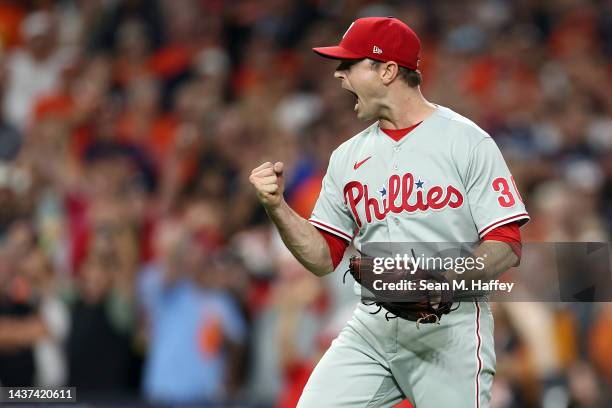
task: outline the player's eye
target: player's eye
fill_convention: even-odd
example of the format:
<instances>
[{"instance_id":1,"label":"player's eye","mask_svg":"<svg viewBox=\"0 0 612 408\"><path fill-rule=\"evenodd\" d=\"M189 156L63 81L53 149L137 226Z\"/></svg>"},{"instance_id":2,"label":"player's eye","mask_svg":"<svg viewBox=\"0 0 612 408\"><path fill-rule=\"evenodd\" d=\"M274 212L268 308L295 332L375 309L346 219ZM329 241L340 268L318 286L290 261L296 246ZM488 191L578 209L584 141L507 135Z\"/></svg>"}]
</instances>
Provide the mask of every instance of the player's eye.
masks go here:
<instances>
[{"instance_id":1,"label":"player's eye","mask_svg":"<svg viewBox=\"0 0 612 408\"><path fill-rule=\"evenodd\" d=\"M342 60L336 69L336 71L341 71L348 70L354 65L363 60L361 59L352 59L350 60Z\"/></svg>"}]
</instances>

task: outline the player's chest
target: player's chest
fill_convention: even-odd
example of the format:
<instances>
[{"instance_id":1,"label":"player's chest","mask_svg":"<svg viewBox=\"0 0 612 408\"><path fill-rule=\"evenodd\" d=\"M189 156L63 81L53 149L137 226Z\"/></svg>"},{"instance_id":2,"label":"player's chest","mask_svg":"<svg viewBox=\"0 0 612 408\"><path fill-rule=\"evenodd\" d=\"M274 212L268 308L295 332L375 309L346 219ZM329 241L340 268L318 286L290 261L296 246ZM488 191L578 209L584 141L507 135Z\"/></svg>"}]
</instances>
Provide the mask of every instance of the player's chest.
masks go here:
<instances>
[{"instance_id":1,"label":"player's chest","mask_svg":"<svg viewBox=\"0 0 612 408\"><path fill-rule=\"evenodd\" d=\"M465 205L465 190L455 164L450 156L444 152L426 146L422 148L395 145L384 149L360 149L355 159L345 163L346 168L342 182L343 198L345 204L360 228L365 224L384 220L390 215L397 215L407 217L434 211L451 211Z\"/></svg>"}]
</instances>

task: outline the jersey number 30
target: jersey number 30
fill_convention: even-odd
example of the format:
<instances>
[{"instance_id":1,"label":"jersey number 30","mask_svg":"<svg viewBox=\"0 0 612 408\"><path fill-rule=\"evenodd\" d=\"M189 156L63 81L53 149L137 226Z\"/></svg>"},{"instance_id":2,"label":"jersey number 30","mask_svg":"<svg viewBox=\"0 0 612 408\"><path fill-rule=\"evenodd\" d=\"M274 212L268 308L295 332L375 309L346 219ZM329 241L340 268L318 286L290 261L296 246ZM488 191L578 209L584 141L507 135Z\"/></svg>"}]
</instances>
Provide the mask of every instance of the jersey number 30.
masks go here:
<instances>
[{"instance_id":1,"label":"jersey number 30","mask_svg":"<svg viewBox=\"0 0 612 408\"><path fill-rule=\"evenodd\" d=\"M516 202L515 198L513 194L510 189L509 183L507 179L502 177L499 177L493 180L492 186L495 191L499 193L498 202L502 207L506 208L514 206ZM518 197L521 202L523 202L522 198L517 188L513 177L511 176L510 178L514 191Z\"/></svg>"}]
</instances>

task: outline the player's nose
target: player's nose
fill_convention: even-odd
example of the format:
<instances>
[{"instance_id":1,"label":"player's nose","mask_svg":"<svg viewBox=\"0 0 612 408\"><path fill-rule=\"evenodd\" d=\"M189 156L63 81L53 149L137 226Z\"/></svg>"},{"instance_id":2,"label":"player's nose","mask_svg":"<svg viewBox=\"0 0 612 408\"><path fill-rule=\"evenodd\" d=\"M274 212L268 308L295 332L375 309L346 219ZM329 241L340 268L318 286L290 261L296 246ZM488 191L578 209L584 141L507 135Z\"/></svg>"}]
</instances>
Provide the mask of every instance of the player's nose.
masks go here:
<instances>
[{"instance_id":1,"label":"player's nose","mask_svg":"<svg viewBox=\"0 0 612 408\"><path fill-rule=\"evenodd\" d=\"M336 70L334 73L334 77L338 79L345 79L344 70Z\"/></svg>"}]
</instances>

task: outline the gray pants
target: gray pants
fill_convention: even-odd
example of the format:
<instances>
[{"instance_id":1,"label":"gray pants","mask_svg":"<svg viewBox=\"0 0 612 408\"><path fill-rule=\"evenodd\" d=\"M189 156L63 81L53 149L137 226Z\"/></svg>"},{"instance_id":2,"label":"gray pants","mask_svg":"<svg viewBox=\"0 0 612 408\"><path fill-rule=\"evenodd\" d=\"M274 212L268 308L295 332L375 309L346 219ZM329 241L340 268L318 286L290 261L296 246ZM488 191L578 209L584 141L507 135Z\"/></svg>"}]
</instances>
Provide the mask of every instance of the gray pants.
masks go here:
<instances>
[{"instance_id":1,"label":"gray pants","mask_svg":"<svg viewBox=\"0 0 612 408\"><path fill-rule=\"evenodd\" d=\"M490 406L491 387L495 370L495 358L493 336L493 319L487 302L462 302L458 310L442 318L440 325L431 324L421 325L418 330L415 323L400 319L385 320L384 311L374 315L368 313L378 307L359 304L351 319L317 365L304 389L298 407L302 408L337 407L391 407L406 397L417 408L463 407L481 408Z\"/></svg>"}]
</instances>

